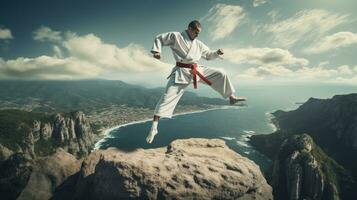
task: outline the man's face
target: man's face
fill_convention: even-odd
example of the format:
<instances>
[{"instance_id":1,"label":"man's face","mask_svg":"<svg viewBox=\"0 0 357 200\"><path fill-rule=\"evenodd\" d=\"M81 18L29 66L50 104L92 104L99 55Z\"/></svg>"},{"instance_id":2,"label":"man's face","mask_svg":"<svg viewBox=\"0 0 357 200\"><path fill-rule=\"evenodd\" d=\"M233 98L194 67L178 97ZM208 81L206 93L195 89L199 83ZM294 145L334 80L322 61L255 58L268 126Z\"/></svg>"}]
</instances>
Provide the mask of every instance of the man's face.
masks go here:
<instances>
[{"instance_id":1,"label":"man's face","mask_svg":"<svg viewBox=\"0 0 357 200\"><path fill-rule=\"evenodd\" d=\"M197 36L198 38L198 35L201 31L201 27L191 28L193 27L188 27L188 31L189 35L192 40L196 38Z\"/></svg>"}]
</instances>

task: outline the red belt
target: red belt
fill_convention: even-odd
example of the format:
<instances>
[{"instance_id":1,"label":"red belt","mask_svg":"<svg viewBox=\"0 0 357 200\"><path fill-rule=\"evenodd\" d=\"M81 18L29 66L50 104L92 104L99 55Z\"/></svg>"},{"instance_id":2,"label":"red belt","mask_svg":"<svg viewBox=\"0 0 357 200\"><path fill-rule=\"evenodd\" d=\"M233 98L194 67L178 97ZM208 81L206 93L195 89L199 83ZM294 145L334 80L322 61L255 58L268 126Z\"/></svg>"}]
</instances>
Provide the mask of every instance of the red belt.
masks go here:
<instances>
[{"instance_id":1,"label":"red belt","mask_svg":"<svg viewBox=\"0 0 357 200\"><path fill-rule=\"evenodd\" d=\"M192 70L191 72L193 76L193 85L196 90L197 88L197 75L204 81L209 85L213 84L212 83L200 73L197 69L198 65L197 63L189 64L184 63L176 62L176 66L186 68L191 68Z\"/></svg>"}]
</instances>

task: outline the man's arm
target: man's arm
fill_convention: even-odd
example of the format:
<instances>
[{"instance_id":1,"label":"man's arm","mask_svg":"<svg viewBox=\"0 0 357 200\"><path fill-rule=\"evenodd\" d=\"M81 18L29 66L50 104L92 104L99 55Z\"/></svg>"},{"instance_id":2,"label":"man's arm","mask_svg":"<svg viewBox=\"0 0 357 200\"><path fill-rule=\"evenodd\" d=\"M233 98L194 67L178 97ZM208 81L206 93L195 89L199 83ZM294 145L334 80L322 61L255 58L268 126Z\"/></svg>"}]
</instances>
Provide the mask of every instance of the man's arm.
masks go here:
<instances>
[{"instance_id":1,"label":"man's arm","mask_svg":"<svg viewBox=\"0 0 357 200\"><path fill-rule=\"evenodd\" d=\"M208 48L210 47L207 47L204 43L200 42L200 46L202 54L202 58L206 59L207 60L212 60L217 58L221 56L219 55L223 55L223 50L221 49L216 50L218 51L213 51Z\"/></svg>"},{"instance_id":2,"label":"man's arm","mask_svg":"<svg viewBox=\"0 0 357 200\"><path fill-rule=\"evenodd\" d=\"M155 58L160 59L160 55L162 48L162 46L169 46L174 44L174 38L175 36L173 32L169 32L161 34L160 34L155 37L154 43L152 47L151 52Z\"/></svg>"}]
</instances>

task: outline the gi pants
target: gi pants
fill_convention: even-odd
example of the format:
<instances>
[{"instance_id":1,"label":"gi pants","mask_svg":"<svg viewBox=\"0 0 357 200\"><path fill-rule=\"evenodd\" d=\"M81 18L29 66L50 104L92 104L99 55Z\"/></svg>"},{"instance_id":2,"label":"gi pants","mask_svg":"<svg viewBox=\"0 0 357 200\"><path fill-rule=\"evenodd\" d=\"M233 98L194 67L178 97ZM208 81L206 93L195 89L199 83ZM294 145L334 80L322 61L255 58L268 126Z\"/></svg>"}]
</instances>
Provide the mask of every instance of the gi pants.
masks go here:
<instances>
[{"instance_id":1,"label":"gi pants","mask_svg":"<svg viewBox=\"0 0 357 200\"><path fill-rule=\"evenodd\" d=\"M175 73L173 73L168 80L166 88L164 94L162 95L155 108L154 114L162 118L172 118L173 112L176 106L183 94L186 87L193 84L191 83L184 84L180 83L175 83ZM235 91L231 81L224 70L219 68L214 68L202 66L198 66L202 71L204 76L213 84L209 85L223 97L223 98L227 98L232 95ZM197 81L198 88L202 84L208 84L201 79ZM192 76L191 79L192 81Z\"/></svg>"}]
</instances>

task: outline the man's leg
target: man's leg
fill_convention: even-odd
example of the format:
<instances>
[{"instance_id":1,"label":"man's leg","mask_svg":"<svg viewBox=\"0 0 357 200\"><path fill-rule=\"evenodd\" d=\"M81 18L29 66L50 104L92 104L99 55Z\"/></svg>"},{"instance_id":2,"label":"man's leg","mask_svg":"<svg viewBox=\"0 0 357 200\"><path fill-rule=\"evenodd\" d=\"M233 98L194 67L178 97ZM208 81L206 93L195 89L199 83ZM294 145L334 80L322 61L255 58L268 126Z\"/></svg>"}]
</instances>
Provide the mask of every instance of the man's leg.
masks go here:
<instances>
[{"instance_id":1,"label":"man's leg","mask_svg":"<svg viewBox=\"0 0 357 200\"><path fill-rule=\"evenodd\" d=\"M235 91L235 89L230 79L226 73L224 69L207 67L203 66L200 66L200 68L207 79L211 81L212 84L211 87L220 94L224 98L228 98L229 96L230 104L233 104L239 101L244 101L247 99L243 97L237 97L234 95ZM200 79L199 83L202 83L207 84L201 79Z\"/></svg>"},{"instance_id":2,"label":"man's leg","mask_svg":"<svg viewBox=\"0 0 357 200\"><path fill-rule=\"evenodd\" d=\"M159 119L162 118L172 118L173 113L176 106L178 102L182 96L184 92L184 89L190 84L175 84L174 81L174 75L172 75L168 81L165 92L161 97L157 104L155 108L152 126L150 132L147 137L146 139L148 143L151 143L158 132L157 128Z\"/></svg>"}]
</instances>

